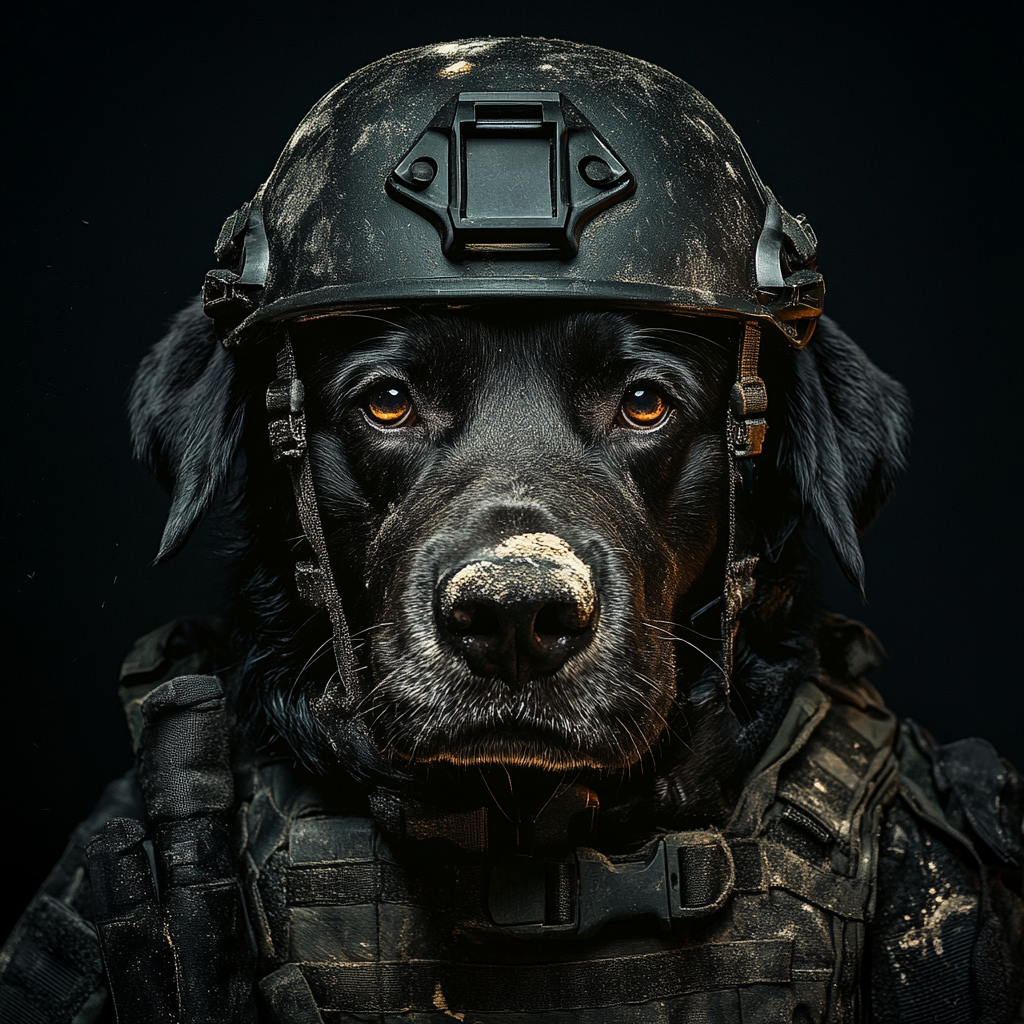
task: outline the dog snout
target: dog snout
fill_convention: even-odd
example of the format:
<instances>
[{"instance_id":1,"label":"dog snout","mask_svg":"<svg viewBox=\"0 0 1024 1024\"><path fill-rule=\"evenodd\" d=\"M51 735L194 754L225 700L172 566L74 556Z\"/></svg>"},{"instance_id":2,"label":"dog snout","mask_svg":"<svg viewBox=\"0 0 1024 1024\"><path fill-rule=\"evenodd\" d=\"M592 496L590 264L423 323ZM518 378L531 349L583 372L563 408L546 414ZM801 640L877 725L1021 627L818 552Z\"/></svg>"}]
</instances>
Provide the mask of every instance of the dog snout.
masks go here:
<instances>
[{"instance_id":1,"label":"dog snout","mask_svg":"<svg viewBox=\"0 0 1024 1024\"><path fill-rule=\"evenodd\" d=\"M599 605L592 571L563 539L548 533L519 534L481 552L446 576L439 589L439 626L477 675L501 677L519 686L534 678L549 676L592 639Z\"/></svg>"}]
</instances>

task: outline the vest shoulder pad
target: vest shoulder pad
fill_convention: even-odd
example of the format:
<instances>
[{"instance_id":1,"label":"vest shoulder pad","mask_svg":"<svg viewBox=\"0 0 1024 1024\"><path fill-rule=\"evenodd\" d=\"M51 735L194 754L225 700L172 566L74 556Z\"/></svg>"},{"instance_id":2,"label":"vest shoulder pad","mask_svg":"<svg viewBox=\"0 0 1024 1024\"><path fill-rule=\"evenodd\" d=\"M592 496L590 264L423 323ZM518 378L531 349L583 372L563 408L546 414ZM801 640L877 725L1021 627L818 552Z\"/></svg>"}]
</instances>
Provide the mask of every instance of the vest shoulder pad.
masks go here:
<instances>
[{"instance_id":1,"label":"vest shoulder pad","mask_svg":"<svg viewBox=\"0 0 1024 1024\"><path fill-rule=\"evenodd\" d=\"M219 675L218 666L228 662L223 653L226 643L224 626L220 619L212 617L181 616L138 639L121 666L119 695L128 721L133 747L137 749L142 731L141 703L151 690L165 681L184 675Z\"/></svg>"},{"instance_id":2,"label":"vest shoulder pad","mask_svg":"<svg viewBox=\"0 0 1024 1024\"><path fill-rule=\"evenodd\" d=\"M902 727L897 751L902 779L928 811L947 826L945 830L959 838L968 838L975 853L983 862L1019 869L1024 863L1024 779L1011 763L1000 757L989 740L974 737L939 745L928 731L909 719Z\"/></svg>"}]
</instances>

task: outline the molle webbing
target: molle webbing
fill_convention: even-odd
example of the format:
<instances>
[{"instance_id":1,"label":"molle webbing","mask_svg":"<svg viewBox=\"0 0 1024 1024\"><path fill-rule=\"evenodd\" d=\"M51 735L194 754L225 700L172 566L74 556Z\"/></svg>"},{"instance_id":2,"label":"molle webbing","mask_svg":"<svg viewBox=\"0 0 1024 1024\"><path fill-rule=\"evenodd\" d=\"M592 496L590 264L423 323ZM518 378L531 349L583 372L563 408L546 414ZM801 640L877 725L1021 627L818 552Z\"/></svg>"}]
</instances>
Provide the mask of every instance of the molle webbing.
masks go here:
<instances>
[{"instance_id":1,"label":"molle webbing","mask_svg":"<svg viewBox=\"0 0 1024 1024\"><path fill-rule=\"evenodd\" d=\"M413 1011L434 1012L446 1005L454 1010L471 1007L473 1013L539 1013L605 1007L672 998L709 989L754 984L787 983L791 981L792 941L782 939L765 942L753 940L690 946L655 952L544 965L470 964L431 960L355 963L334 966L304 965L300 968L319 1007L329 1011L398 1013Z\"/></svg>"}]
</instances>

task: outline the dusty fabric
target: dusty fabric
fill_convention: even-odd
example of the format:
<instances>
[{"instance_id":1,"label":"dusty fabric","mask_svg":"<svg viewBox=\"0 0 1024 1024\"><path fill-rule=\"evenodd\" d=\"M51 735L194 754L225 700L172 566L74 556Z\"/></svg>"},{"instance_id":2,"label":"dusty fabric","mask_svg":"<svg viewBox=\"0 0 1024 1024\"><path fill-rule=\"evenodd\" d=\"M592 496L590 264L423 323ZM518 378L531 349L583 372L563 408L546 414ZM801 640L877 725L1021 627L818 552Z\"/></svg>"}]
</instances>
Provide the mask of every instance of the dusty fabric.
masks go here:
<instances>
[{"instance_id":1,"label":"dusty fabric","mask_svg":"<svg viewBox=\"0 0 1024 1024\"><path fill-rule=\"evenodd\" d=\"M486 865L474 854L437 841L395 841L367 814L361 797L351 794L346 808L284 763L236 764L230 826L238 879L245 893L262 1020L308 1022L418 1020L582 1021L742 1020L1010 1021L1020 1003L1022 916L1019 894L1021 777L981 740L940 746L914 724L894 728L876 693L866 684L827 678L800 688L778 735L755 770L722 837L730 848L734 872L723 908L660 932L647 919L613 921L592 938L537 942L502 935L487 918ZM101 1013L105 987L84 847L108 820L145 820L144 798L132 774L109 787L94 814L81 827L0 954L0 1015L6 1021L88 1021ZM163 717L208 706L213 690L197 676L161 689L152 703L132 704L184 658L191 671L213 664L211 654L181 654L181 626L146 637L151 651L135 651L124 694L127 711L152 727ZM211 821L225 803L224 785L207 786L201 782L148 833L166 848L211 850L211 856L176 863L181 883L204 883L227 869L213 849L230 846ZM105 832L129 851L144 833L129 823ZM701 903L700 873L680 859L681 870L691 876L689 900ZM223 780L223 763L198 765ZM204 954L199 935L184 959ZM145 865L138 860L139 890L147 888ZM718 886L705 865L707 892ZM200 790L212 799L192 806Z\"/></svg>"}]
</instances>

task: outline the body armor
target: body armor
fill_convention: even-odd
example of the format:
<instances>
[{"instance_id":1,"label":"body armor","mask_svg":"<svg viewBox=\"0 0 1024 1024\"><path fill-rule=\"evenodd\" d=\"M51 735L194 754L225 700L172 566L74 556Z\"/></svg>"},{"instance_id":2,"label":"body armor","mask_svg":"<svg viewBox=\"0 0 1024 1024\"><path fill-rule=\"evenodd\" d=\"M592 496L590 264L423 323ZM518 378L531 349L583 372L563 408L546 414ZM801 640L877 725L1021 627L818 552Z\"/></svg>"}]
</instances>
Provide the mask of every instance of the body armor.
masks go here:
<instances>
[{"instance_id":1,"label":"body armor","mask_svg":"<svg viewBox=\"0 0 1024 1024\"><path fill-rule=\"evenodd\" d=\"M324 1021L351 1020L373 1012L387 1021L412 1012L424 1019L576 1021L791 1020L800 1006L806 1020L857 1020L865 922L872 912L880 817L896 791L895 720L868 686L827 690L808 682L799 690L784 724L742 793L734 815L724 829L659 835L635 854L610 857L587 847L556 859L517 857L489 865L444 841L394 840L367 817L329 815L311 792L295 786L290 768L277 764L255 770L253 795L241 809L263 967L262 993L284 1023L295 1005L316 1006Z\"/></svg>"},{"instance_id":2,"label":"body armor","mask_svg":"<svg viewBox=\"0 0 1024 1024\"><path fill-rule=\"evenodd\" d=\"M483 832L471 823L407 813L400 828L384 830L368 812L365 792L335 792L285 762L244 760L237 765L236 856L256 951L262 1020L292 1024L333 1024L344 1021L789 1021L1010 1021L1019 1000L1021 910L1004 883L1020 883L1020 779L983 740L968 740L939 749L917 726L899 726L869 683L825 674L800 686L781 727L748 780L729 822L719 829L655 835L633 853L607 855L585 846L546 857L489 858ZM83 847L110 817L145 817L134 771L109 787L95 813L81 827L0 954L0 1016L5 1021L94 1021L104 1002L102 965ZM212 634L179 619L141 640L127 661L121 693L133 737L138 738L142 702L169 675L212 668L210 653L188 649Z\"/></svg>"}]
</instances>

